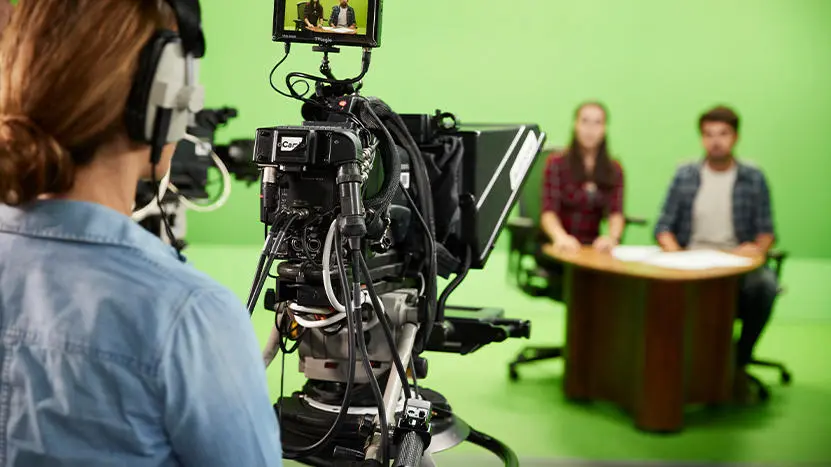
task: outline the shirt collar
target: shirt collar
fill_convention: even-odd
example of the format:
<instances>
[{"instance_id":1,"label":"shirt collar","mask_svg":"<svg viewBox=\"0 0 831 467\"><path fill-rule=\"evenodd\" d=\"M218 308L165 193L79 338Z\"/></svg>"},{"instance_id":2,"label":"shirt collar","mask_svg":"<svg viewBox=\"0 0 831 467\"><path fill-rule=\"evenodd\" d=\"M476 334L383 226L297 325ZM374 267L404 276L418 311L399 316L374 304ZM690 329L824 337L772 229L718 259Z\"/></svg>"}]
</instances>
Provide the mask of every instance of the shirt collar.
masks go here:
<instances>
[{"instance_id":1,"label":"shirt collar","mask_svg":"<svg viewBox=\"0 0 831 467\"><path fill-rule=\"evenodd\" d=\"M14 233L29 236L93 244L112 245L136 248L150 254L177 257L175 250L143 228L130 218L114 210L99 204L79 201L59 200L40 200L24 207L13 207L0 204L0 232Z\"/></svg>"},{"instance_id":2,"label":"shirt collar","mask_svg":"<svg viewBox=\"0 0 831 467\"><path fill-rule=\"evenodd\" d=\"M736 158L735 159L736 180L750 180L753 169L748 165L743 162L740 159ZM699 162L700 169L704 168L706 164L706 159L704 159ZM695 173L698 176L700 176L700 170Z\"/></svg>"}]
</instances>

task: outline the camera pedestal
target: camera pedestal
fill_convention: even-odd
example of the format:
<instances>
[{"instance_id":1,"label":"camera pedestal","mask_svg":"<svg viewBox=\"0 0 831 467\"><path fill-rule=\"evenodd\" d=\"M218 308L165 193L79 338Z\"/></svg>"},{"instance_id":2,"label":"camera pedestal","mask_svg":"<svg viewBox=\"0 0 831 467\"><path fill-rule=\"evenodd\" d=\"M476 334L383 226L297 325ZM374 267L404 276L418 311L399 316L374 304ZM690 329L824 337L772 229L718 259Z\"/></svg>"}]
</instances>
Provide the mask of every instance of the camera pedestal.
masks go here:
<instances>
[{"instance_id":1,"label":"camera pedestal","mask_svg":"<svg viewBox=\"0 0 831 467\"><path fill-rule=\"evenodd\" d=\"M440 393L421 387L418 395L432 403L435 414L432 421L432 436L430 445L425 452L420 467L436 466L431 455L451 449L466 441L472 442L491 451L509 464L509 460L516 459L516 455L506 446L495 440L474 430L463 420L454 414L447 400ZM282 400L282 409L279 401L274 407L278 414L282 411L281 435L283 442L295 445L303 445L310 444L320 438L331 425L335 418L338 407L330 406L324 409L321 404L310 401L305 395L298 392ZM363 450L367 439L371 434L373 415L373 407L351 409L341 433L323 452L337 455L299 459L298 462L313 466L349 466L382 465L363 460Z\"/></svg>"}]
</instances>

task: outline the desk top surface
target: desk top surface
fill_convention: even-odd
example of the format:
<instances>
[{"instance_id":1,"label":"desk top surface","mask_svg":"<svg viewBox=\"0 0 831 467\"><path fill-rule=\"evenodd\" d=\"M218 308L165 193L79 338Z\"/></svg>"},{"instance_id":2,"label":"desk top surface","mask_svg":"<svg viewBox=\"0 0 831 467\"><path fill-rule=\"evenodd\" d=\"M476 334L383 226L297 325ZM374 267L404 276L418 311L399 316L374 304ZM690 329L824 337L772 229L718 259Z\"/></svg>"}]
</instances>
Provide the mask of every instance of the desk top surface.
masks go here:
<instances>
[{"instance_id":1,"label":"desk top surface","mask_svg":"<svg viewBox=\"0 0 831 467\"><path fill-rule=\"evenodd\" d=\"M584 268L608 273L654 280L689 281L712 279L741 275L752 271L764 265L765 257L754 257L752 264L747 266L696 270L682 270L665 268L648 264L633 262L625 262L617 259L610 254L599 252L590 247L584 247L576 253L564 254L555 250L552 244L543 246L543 250L545 254L561 262Z\"/></svg>"},{"instance_id":2,"label":"desk top surface","mask_svg":"<svg viewBox=\"0 0 831 467\"><path fill-rule=\"evenodd\" d=\"M306 26L306 29L314 32L321 33L335 34L346 35L357 35L358 31L357 29L345 28L332 28L326 29L323 27L312 27Z\"/></svg>"}]
</instances>

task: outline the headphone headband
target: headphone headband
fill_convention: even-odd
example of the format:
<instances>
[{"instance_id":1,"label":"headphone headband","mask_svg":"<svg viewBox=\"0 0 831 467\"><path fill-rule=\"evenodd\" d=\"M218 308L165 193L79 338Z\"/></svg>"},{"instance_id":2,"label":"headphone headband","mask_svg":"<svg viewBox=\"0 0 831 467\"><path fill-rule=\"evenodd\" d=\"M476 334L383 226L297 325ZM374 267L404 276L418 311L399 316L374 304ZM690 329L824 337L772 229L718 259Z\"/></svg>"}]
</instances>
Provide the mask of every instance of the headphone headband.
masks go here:
<instances>
[{"instance_id":1,"label":"headphone headband","mask_svg":"<svg viewBox=\"0 0 831 467\"><path fill-rule=\"evenodd\" d=\"M206 45L201 23L201 9L199 0L165 0L173 10L177 20L178 30L178 34L181 39L183 48L186 53L194 58L202 58L205 54Z\"/></svg>"}]
</instances>

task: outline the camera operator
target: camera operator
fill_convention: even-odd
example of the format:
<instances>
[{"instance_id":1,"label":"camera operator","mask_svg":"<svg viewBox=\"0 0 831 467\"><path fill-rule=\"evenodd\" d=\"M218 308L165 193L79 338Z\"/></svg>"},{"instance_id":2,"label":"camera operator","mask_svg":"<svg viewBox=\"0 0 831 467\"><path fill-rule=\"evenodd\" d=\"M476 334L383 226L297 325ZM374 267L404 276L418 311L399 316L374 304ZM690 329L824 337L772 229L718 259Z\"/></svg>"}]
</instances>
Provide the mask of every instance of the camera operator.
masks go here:
<instances>
[{"instance_id":1,"label":"camera operator","mask_svg":"<svg viewBox=\"0 0 831 467\"><path fill-rule=\"evenodd\" d=\"M139 59L160 36L154 35L159 29L183 29L166 2L139 0L21 0L0 43L0 319L2 371L0 385L0 466L278 466L282 463L278 424L268 395L264 369L248 313L232 293L181 261L172 249L130 219L139 178L161 178L168 169L175 144L166 144L160 162L151 164L151 146L130 136L125 119L128 100L147 62ZM179 0L177 6L198 7L198 2Z\"/></svg>"}]
</instances>

